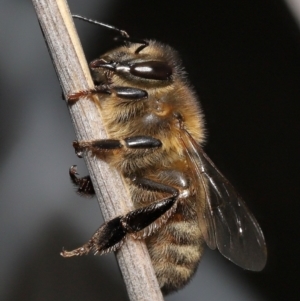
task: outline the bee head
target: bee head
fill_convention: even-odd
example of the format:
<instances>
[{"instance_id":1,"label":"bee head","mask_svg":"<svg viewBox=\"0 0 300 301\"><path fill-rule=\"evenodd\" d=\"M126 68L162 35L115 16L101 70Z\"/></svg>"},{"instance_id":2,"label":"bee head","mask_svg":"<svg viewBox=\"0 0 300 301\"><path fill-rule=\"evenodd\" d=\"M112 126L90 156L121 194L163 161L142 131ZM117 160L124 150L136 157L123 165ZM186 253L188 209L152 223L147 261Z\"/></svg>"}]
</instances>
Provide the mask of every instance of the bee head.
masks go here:
<instances>
[{"instance_id":1,"label":"bee head","mask_svg":"<svg viewBox=\"0 0 300 301\"><path fill-rule=\"evenodd\" d=\"M102 26L115 31L120 35L115 39L123 42L126 44L108 52L90 63L90 67L97 82L102 82L105 78L107 72L111 72L112 74L116 74L121 78L148 84L162 85L163 86L169 84L177 74L182 74L177 53L170 47L156 41L131 38L127 32L116 27L80 16L74 14L73 17L86 21L90 23Z\"/></svg>"}]
</instances>

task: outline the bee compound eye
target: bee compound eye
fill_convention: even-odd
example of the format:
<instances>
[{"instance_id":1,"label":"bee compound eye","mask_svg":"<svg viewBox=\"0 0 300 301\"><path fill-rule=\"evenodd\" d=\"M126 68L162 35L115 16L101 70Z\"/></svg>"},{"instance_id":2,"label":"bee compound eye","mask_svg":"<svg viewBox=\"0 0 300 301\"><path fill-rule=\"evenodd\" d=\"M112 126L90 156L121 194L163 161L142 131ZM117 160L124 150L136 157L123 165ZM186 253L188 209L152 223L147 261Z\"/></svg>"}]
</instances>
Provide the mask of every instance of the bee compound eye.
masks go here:
<instances>
[{"instance_id":1,"label":"bee compound eye","mask_svg":"<svg viewBox=\"0 0 300 301\"><path fill-rule=\"evenodd\" d=\"M172 68L167 64L163 62L159 61L145 61L147 62L142 62L133 64L130 68L130 72L131 74L141 78L147 79L158 80L169 80L172 74Z\"/></svg>"}]
</instances>

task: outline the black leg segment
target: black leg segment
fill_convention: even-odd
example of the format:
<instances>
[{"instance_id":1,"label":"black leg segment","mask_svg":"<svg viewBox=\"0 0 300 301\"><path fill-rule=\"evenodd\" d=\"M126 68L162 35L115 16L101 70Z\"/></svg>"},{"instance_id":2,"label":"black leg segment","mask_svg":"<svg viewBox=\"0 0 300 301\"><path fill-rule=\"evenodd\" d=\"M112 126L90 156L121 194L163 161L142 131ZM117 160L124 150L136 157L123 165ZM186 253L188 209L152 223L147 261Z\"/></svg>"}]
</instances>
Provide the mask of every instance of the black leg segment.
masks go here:
<instances>
[{"instance_id":1,"label":"black leg segment","mask_svg":"<svg viewBox=\"0 0 300 301\"><path fill-rule=\"evenodd\" d=\"M177 197L171 197L151 204L148 206L134 210L123 216L117 217L107 222L100 227L89 241L83 246L71 251L64 251L60 254L64 257L69 257L87 254L92 250L96 253L102 254L116 250L121 247L127 234L131 234L135 238L145 238L161 227L175 211L177 206Z\"/></svg>"},{"instance_id":2,"label":"black leg segment","mask_svg":"<svg viewBox=\"0 0 300 301\"><path fill-rule=\"evenodd\" d=\"M147 91L141 89L129 87L115 87L111 90L114 92L115 92L118 97L122 99L135 100L139 100L148 98L148 95Z\"/></svg>"},{"instance_id":3,"label":"black leg segment","mask_svg":"<svg viewBox=\"0 0 300 301\"><path fill-rule=\"evenodd\" d=\"M142 178L134 176L131 178L132 183L137 186L149 191L164 192L169 194L174 197L177 197L179 193L179 191L175 188L171 186L156 182L146 178Z\"/></svg>"},{"instance_id":4,"label":"black leg segment","mask_svg":"<svg viewBox=\"0 0 300 301\"><path fill-rule=\"evenodd\" d=\"M92 250L95 254L99 253L99 255L113 251L114 251L121 247L122 244L126 235L126 231L123 226L121 222L122 217L116 217L108 222L103 224L96 232L88 242L81 247L70 251L63 250L60 254L64 257L68 257L86 255Z\"/></svg>"},{"instance_id":5,"label":"black leg segment","mask_svg":"<svg viewBox=\"0 0 300 301\"><path fill-rule=\"evenodd\" d=\"M135 137L131 137L124 139L125 142L127 147L130 148L136 149L143 148L154 148L159 147L162 145L161 141L152 137L146 136L133 136Z\"/></svg>"},{"instance_id":6,"label":"black leg segment","mask_svg":"<svg viewBox=\"0 0 300 301\"><path fill-rule=\"evenodd\" d=\"M109 139L104 139L102 140L96 140L92 143L92 147L100 151L103 150L109 150L122 148L122 145L119 140Z\"/></svg>"},{"instance_id":7,"label":"black leg segment","mask_svg":"<svg viewBox=\"0 0 300 301\"><path fill-rule=\"evenodd\" d=\"M95 193L94 189L90 176L86 176L81 178L77 177L78 173L77 172L77 167L78 166L74 165L70 167L69 172L70 178L72 182L77 188L77 193L83 196L92 197Z\"/></svg>"},{"instance_id":8,"label":"black leg segment","mask_svg":"<svg viewBox=\"0 0 300 301\"><path fill-rule=\"evenodd\" d=\"M120 140L108 139L101 139L103 140L85 141L73 141L73 146L75 150L76 155L81 158L84 150L89 150L96 153L98 152L105 151L113 150L122 148L122 144L121 144Z\"/></svg>"},{"instance_id":9,"label":"black leg segment","mask_svg":"<svg viewBox=\"0 0 300 301\"><path fill-rule=\"evenodd\" d=\"M151 224L156 220L167 212L175 204L176 200L175 198L170 198L154 203L149 206L133 211L129 213L121 219L122 224L128 233L134 233L142 230Z\"/></svg>"},{"instance_id":10,"label":"black leg segment","mask_svg":"<svg viewBox=\"0 0 300 301\"><path fill-rule=\"evenodd\" d=\"M157 148L162 146L161 141L152 137L146 136L132 136L134 137L125 138L124 140L106 139L97 140L89 141L74 141L73 146L78 157L82 157L83 150L88 150L97 153L97 152L115 150L123 148L132 149L144 149Z\"/></svg>"}]
</instances>

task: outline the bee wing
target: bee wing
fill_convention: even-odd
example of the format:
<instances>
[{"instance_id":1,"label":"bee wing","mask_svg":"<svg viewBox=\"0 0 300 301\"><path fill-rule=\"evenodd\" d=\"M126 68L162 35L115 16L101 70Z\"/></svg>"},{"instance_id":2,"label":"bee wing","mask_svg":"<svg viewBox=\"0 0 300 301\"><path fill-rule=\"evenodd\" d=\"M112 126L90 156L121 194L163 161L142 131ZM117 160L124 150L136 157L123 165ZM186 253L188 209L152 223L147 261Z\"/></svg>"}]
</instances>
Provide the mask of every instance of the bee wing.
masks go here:
<instances>
[{"instance_id":1,"label":"bee wing","mask_svg":"<svg viewBox=\"0 0 300 301\"><path fill-rule=\"evenodd\" d=\"M244 269L259 271L263 269L266 263L267 253L264 237L261 229L255 218L246 206L244 202L234 188L215 166L196 141L192 137L186 130L182 137L190 163L193 164L192 169L197 176L196 180L200 187L204 187L205 199L205 205L199 208L204 207L204 211L199 213L200 227L204 234L204 238L208 246L213 249L217 246L222 255Z\"/></svg>"},{"instance_id":2,"label":"bee wing","mask_svg":"<svg viewBox=\"0 0 300 301\"><path fill-rule=\"evenodd\" d=\"M198 145L190 135L187 131L181 137L187 155L187 159L192 175L194 185L192 188L195 192L197 200L197 208L199 225L203 236L205 241L209 248L216 249L217 245L216 246L215 220L214 222L212 211L210 199L210 193L207 184L203 175L204 171L203 166L199 160L198 149Z\"/></svg>"}]
</instances>

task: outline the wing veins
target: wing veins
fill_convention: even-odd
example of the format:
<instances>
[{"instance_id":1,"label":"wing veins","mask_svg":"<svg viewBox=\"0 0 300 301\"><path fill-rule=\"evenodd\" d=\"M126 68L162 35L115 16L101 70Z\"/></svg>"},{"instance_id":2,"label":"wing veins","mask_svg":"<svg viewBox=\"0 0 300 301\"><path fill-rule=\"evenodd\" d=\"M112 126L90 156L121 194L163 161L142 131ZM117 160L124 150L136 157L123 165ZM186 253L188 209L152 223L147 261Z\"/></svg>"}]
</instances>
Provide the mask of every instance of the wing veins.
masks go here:
<instances>
[{"instance_id":1,"label":"wing veins","mask_svg":"<svg viewBox=\"0 0 300 301\"><path fill-rule=\"evenodd\" d=\"M181 138L184 145L191 169L198 189L202 188L205 196L205 203L199 207L200 211L199 215L200 223L200 228L203 233L205 241L209 247L213 249L217 246L222 255L243 268L256 271L262 270L266 262L267 255L264 237L259 225L256 220L232 185L230 183L216 167L200 146L186 130L183 130ZM200 191L197 195L201 195Z\"/></svg>"}]
</instances>

